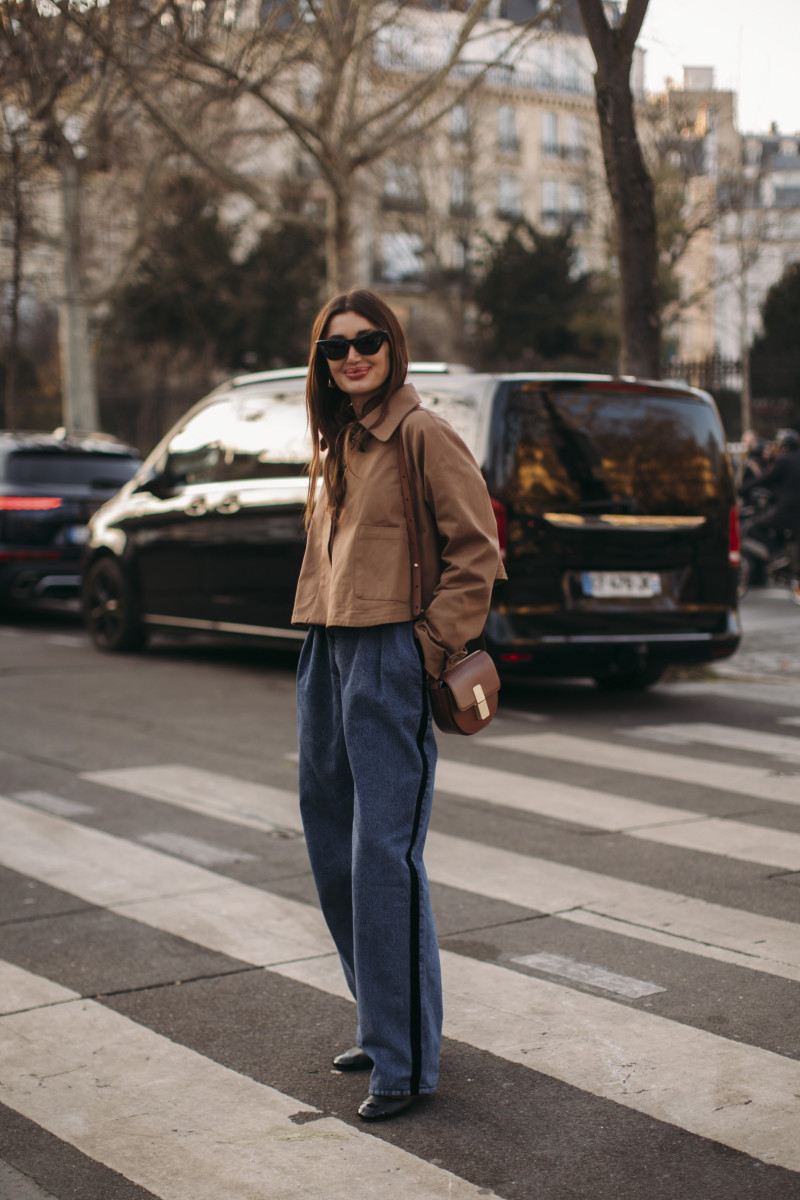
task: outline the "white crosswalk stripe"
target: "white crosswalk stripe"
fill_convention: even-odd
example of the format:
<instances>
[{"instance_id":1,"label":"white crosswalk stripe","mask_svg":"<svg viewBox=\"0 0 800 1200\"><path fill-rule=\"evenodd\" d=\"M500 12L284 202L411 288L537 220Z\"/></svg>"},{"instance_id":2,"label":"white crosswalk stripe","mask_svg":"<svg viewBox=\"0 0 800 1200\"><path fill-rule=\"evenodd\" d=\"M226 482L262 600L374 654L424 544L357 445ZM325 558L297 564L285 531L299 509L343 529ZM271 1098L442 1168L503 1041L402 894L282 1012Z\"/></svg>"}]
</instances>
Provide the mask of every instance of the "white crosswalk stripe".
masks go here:
<instances>
[{"instance_id":1,"label":"white crosswalk stripe","mask_svg":"<svg viewBox=\"0 0 800 1200\"><path fill-rule=\"evenodd\" d=\"M437 768L437 785L440 790L471 798L612 832L621 832L632 837L791 870L800 870L800 835L727 819L711 818L700 812L660 805L566 784L468 764L442 761Z\"/></svg>"},{"instance_id":2,"label":"white crosswalk stripe","mask_svg":"<svg viewBox=\"0 0 800 1200\"><path fill-rule=\"evenodd\" d=\"M0 961L0 1100L95 1160L166 1200L272 1195L286 1197L385 1195L464 1198L489 1194L439 1167L316 1111L298 1125L291 1119L309 1105L237 1073L49 980ZM661 1007L678 1020L648 1012L634 1001L675 986L657 970L638 979L555 953L516 953L497 963L442 950L447 1036L597 1097L774 1165L800 1172L800 1062L686 1023L679 1008ZM114 790L278 838L301 836L297 793L178 763L83 773L84 791L74 800L31 790L0 801L0 864L108 912L350 1002L338 960L317 907L220 875L232 863L253 864L254 856L204 829L200 838L146 824L122 838L85 824L111 802L96 789ZM496 762L498 748L525 755L529 766L516 771L439 759L436 790L448 796L658 845L790 872L800 870L800 835L758 824L758 803L740 820L741 799L800 806L800 738L708 723L643 725L618 730L619 738L662 742L664 751L552 732L514 733L510 720L479 742ZM792 922L433 830L425 858L432 882L548 917L625 939L681 951L689 973L700 958L800 983L800 936ZM602 790L535 777L537 758L602 768ZM678 754L681 745L770 756L762 766ZM654 802L659 793L631 776L686 785L690 808ZM724 812L719 793L729 793L731 817L707 814L705 789L714 789L714 813ZM619 795L609 789L617 771L625 782ZM336 1170L346 1154L348 1174Z\"/></svg>"},{"instance_id":3,"label":"white crosswalk stripe","mask_svg":"<svg viewBox=\"0 0 800 1200\"><path fill-rule=\"evenodd\" d=\"M556 733L508 735L484 738L483 745L568 762L608 768L625 773L631 773L671 780L745 796L800 806L800 775L781 776L766 768L730 764L670 754Z\"/></svg>"},{"instance_id":4,"label":"white crosswalk stripe","mask_svg":"<svg viewBox=\"0 0 800 1200\"><path fill-rule=\"evenodd\" d=\"M562 864L481 845L432 831L427 842L426 864L431 880L561 917L571 922L623 933L637 939L674 947L701 956L800 981L800 940L792 924ZM535 810L529 802L534 795L563 797L583 791L487 768L443 762L437 770L439 782L465 794ZM291 811L284 792L275 800L274 789L263 788L259 802L259 785L248 782L240 787L236 780L192 770L189 777L199 787L190 807L199 812L200 796L211 796L215 787L225 796L226 809L238 811L239 823L249 824L247 814L258 807L261 823L279 819L283 825L301 829L296 796ZM186 792L179 766L143 768L93 773L85 777L92 782L182 803ZM757 847L763 833L774 847L785 834L748 825L741 827L741 835ZM716 854L715 827L736 823L704 821L709 851ZM602 793L587 793L598 814L617 799ZM663 819L676 812L686 821L687 813L662 807ZM670 841L670 830L659 830L659 840ZM207 815L214 815L218 805L212 800ZM676 836L683 836L683 827L676 827Z\"/></svg>"},{"instance_id":5,"label":"white crosswalk stripe","mask_svg":"<svg viewBox=\"0 0 800 1200\"><path fill-rule=\"evenodd\" d=\"M84 773L83 778L89 781L168 803L205 815L254 828L270 831L283 827L291 829L299 829L299 814L297 793L179 764L150 766Z\"/></svg>"},{"instance_id":6,"label":"white crosswalk stripe","mask_svg":"<svg viewBox=\"0 0 800 1200\"><path fill-rule=\"evenodd\" d=\"M700 812L671 807L509 772L440 759L437 768L437 790L611 832L622 832L633 837L794 871L800 869L800 834L766 828L729 819L711 818ZM258 828L300 829L297 795L252 783L231 781L209 772L175 766L150 767L89 773L83 777L90 781L183 806L210 816L219 816Z\"/></svg>"},{"instance_id":7,"label":"white crosswalk stripe","mask_svg":"<svg viewBox=\"0 0 800 1200\"><path fill-rule=\"evenodd\" d=\"M693 724L677 723L668 723L661 725L648 725L619 730L620 734L679 745L698 744L768 755L800 765L800 738L731 726L709 723L698 722Z\"/></svg>"},{"instance_id":8,"label":"white crosswalk stripe","mask_svg":"<svg viewBox=\"0 0 800 1200\"><path fill-rule=\"evenodd\" d=\"M794 924L569 866L492 847L481 846L448 835L430 834L426 859L429 876L438 882L560 917L566 921L601 928L639 940L670 946L685 952L798 981L800 977L800 941Z\"/></svg>"},{"instance_id":9,"label":"white crosswalk stripe","mask_svg":"<svg viewBox=\"0 0 800 1200\"><path fill-rule=\"evenodd\" d=\"M403 1150L324 1114L303 1125L292 1121L299 1109L314 1115L307 1105L227 1068L57 984L0 961L0 995L5 1015L0 1016L0 1055L4 1064L0 1098L8 1105L88 1155L166 1200L213 1200L273 1196L288 1200L352 1200L353 1196L373 1194L405 1200L472 1200L488 1192Z\"/></svg>"},{"instance_id":10,"label":"white crosswalk stripe","mask_svg":"<svg viewBox=\"0 0 800 1200\"><path fill-rule=\"evenodd\" d=\"M445 951L443 957L448 1035L494 1054L769 1162L800 1170L800 1149L795 1136L800 1088L800 1063L641 1011L621 1007L612 1001ZM99 896L114 911L180 935L338 996L345 993L340 971L317 910L220 877L204 869L10 801L0 801L0 818L7 833L0 858L8 866L95 903ZM33 1077L69 1037L60 1013L63 1007L79 1012L61 993L36 984L34 1003L49 1005L44 1015L54 1014L51 1034L46 1023L41 1038L43 1059L34 1058ZM20 1064L30 1064L27 1041L43 1015L11 1017L9 1053L16 1037ZM115 1028L100 1028L100 1049L107 1043L117 1062L127 1060ZM19 1105L47 1104L43 1090L30 1086L30 1065L27 1088L22 1083ZM50 1103L63 1111L63 1095L54 1093ZM78 1065L67 1057L63 1070L80 1072ZM102 1055L91 1069L102 1078ZM78 1135L66 1117L68 1141ZM146 1055L137 1050L132 1057L141 1066ZM38 1107L33 1118L48 1127ZM178 1111L178 1129L188 1115Z\"/></svg>"}]
</instances>

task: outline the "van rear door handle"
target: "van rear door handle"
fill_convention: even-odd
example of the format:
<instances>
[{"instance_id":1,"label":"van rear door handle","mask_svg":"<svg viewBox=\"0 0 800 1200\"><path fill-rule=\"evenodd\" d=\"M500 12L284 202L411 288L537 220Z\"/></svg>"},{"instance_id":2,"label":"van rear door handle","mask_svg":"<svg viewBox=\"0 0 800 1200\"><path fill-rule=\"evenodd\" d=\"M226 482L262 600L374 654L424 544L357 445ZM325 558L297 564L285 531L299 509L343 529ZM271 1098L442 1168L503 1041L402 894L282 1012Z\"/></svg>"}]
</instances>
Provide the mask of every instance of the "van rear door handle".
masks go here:
<instances>
[{"instance_id":1,"label":"van rear door handle","mask_svg":"<svg viewBox=\"0 0 800 1200\"><path fill-rule=\"evenodd\" d=\"M238 512L241 507L240 498L235 494L229 494L222 498L219 503L215 506L215 511L224 514L232 514Z\"/></svg>"}]
</instances>

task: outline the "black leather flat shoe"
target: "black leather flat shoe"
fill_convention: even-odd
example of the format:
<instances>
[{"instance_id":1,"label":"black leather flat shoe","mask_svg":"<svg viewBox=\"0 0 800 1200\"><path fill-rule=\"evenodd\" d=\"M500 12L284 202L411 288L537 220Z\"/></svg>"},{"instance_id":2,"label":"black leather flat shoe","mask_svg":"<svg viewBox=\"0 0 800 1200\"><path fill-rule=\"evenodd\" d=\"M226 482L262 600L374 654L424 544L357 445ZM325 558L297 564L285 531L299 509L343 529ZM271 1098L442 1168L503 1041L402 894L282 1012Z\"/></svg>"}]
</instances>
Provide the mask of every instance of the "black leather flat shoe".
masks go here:
<instances>
[{"instance_id":1,"label":"black leather flat shoe","mask_svg":"<svg viewBox=\"0 0 800 1200\"><path fill-rule=\"evenodd\" d=\"M356 1046L335 1057L333 1061L334 1067L341 1071L355 1071L371 1069L374 1066L372 1058L364 1052L361 1048Z\"/></svg>"},{"instance_id":2,"label":"black leather flat shoe","mask_svg":"<svg viewBox=\"0 0 800 1200\"><path fill-rule=\"evenodd\" d=\"M418 1095L395 1096L391 1095L376 1095L370 1094L364 1102L358 1108L358 1115L362 1120L369 1121L383 1120L388 1119L406 1110L418 1099Z\"/></svg>"}]
</instances>

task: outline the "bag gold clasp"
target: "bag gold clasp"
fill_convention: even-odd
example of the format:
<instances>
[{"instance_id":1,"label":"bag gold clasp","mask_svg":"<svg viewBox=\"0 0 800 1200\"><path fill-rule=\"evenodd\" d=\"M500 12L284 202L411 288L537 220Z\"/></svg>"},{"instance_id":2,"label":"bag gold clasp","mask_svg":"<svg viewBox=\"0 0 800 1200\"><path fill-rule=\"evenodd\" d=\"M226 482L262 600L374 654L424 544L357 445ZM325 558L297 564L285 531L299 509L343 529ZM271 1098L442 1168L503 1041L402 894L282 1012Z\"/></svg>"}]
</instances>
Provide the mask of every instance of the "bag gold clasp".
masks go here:
<instances>
[{"instance_id":1,"label":"bag gold clasp","mask_svg":"<svg viewBox=\"0 0 800 1200\"><path fill-rule=\"evenodd\" d=\"M489 717L490 712L483 688L480 684L473 685L473 694L475 698L474 710L477 718L483 720Z\"/></svg>"}]
</instances>

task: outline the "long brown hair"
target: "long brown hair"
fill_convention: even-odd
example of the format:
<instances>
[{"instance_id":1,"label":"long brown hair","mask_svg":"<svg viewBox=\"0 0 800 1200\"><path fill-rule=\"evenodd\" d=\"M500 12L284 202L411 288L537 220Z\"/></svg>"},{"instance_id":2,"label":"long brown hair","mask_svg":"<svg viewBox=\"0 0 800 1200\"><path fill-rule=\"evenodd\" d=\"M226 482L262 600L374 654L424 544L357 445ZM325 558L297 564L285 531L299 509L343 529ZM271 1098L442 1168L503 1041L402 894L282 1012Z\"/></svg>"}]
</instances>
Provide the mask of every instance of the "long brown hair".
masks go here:
<instances>
[{"instance_id":1,"label":"long brown hair","mask_svg":"<svg viewBox=\"0 0 800 1200\"><path fill-rule=\"evenodd\" d=\"M354 413L349 396L332 383L326 359L316 348L316 341L326 336L329 321L336 315L352 311L389 334L389 373L385 382L365 407L365 412L387 404L389 397L404 384L408 367L408 354L404 332L395 314L379 296L364 288L334 296L318 313L312 328L306 395L308 418L313 450L309 470L309 488L305 514L306 530L310 525L315 505L318 478L321 472L327 496L327 507L335 524L344 498L346 469L352 452L362 448L371 435L360 424Z\"/></svg>"}]
</instances>

